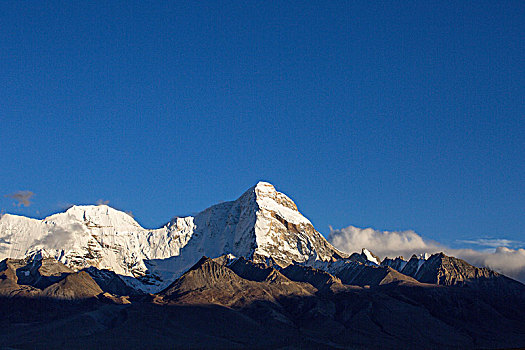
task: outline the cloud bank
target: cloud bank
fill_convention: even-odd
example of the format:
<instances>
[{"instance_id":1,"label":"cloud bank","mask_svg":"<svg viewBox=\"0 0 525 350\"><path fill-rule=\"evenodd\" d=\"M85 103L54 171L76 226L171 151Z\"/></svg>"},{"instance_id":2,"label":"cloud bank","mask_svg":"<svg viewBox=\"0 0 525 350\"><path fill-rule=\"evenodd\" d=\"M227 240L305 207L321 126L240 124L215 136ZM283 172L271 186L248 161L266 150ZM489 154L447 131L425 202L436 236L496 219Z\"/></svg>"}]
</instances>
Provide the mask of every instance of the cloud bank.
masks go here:
<instances>
[{"instance_id":1,"label":"cloud bank","mask_svg":"<svg viewBox=\"0 0 525 350\"><path fill-rule=\"evenodd\" d=\"M359 252L366 247L381 258L403 256L408 259L412 254L433 253L441 252L464 260L476 266L489 268L525 283L525 249L520 248L512 249L500 245L514 246L521 242L499 239L490 239L460 242L497 248L481 251L470 249L454 249L434 241L425 239L412 230L404 231L380 231L369 228L361 228L350 226L346 228L331 231L328 237L328 241L337 248L346 253Z\"/></svg>"},{"instance_id":2,"label":"cloud bank","mask_svg":"<svg viewBox=\"0 0 525 350\"><path fill-rule=\"evenodd\" d=\"M17 191L17 192L10 194L5 195L5 197L14 199L19 203L15 204L19 207L23 204L26 208L27 207L32 204L31 203L30 199L34 196L34 193L30 191Z\"/></svg>"}]
</instances>

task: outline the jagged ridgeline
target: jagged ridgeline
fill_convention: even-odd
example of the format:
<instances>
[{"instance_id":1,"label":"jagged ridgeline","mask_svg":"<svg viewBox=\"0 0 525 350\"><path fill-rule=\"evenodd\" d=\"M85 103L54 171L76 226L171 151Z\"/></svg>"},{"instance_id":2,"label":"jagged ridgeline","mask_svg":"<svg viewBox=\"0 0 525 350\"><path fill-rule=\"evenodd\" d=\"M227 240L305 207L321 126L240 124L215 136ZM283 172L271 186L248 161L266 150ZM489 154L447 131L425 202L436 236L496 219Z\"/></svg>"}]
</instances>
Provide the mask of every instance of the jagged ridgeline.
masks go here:
<instances>
[{"instance_id":1,"label":"jagged ridgeline","mask_svg":"<svg viewBox=\"0 0 525 350\"><path fill-rule=\"evenodd\" d=\"M70 268L78 270L92 266L99 269L108 269L120 275L133 287L152 292L160 291L194 264L204 255L214 257L226 254L245 257L260 262L270 259L285 267L292 262L311 263L318 261L333 261L347 256L334 248L297 209L293 201L285 195L279 192L269 183L261 182L248 190L237 200L214 205L193 217L177 217L161 228L152 230L143 228L129 215L105 205L93 206L74 206L63 213L56 214L41 220L6 214L0 220L0 258L24 258L39 254L46 257L53 257Z\"/></svg>"},{"instance_id":2,"label":"jagged ridgeline","mask_svg":"<svg viewBox=\"0 0 525 350\"><path fill-rule=\"evenodd\" d=\"M298 210L294 202L268 183L260 182L233 201L215 205L194 216L176 217L159 229L144 229L129 215L105 205L72 207L66 211L40 220L7 214L0 217L0 308L4 313L1 320L0 347L17 348L269 348L290 347L313 348L513 348L525 346L525 285L486 268L475 267L460 259L439 254L380 260L369 246L349 255L335 249Z\"/></svg>"}]
</instances>

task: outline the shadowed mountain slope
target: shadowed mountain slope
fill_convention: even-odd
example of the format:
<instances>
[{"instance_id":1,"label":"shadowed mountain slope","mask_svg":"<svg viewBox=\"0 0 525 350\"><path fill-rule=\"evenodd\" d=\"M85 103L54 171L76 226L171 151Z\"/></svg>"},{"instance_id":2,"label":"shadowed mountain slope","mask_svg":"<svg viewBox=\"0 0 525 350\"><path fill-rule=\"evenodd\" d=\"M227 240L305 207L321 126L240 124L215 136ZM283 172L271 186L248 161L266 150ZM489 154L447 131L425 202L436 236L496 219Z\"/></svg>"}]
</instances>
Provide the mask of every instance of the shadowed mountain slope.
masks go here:
<instances>
[{"instance_id":1,"label":"shadowed mountain slope","mask_svg":"<svg viewBox=\"0 0 525 350\"><path fill-rule=\"evenodd\" d=\"M90 276L85 272L70 274L63 280L46 288L52 297L28 298L14 297L0 298L3 316L0 322L0 347L27 348L56 348L75 349L124 348L137 349L146 347L160 349L183 348L269 348L298 347L306 349L341 348L364 349L420 349L422 344L429 349L517 348L525 345L525 303L517 297L510 299L489 288L482 290L432 284L412 283L385 283L366 288L342 285L339 279L323 271L308 266L291 265L279 271L264 264L242 259L211 259L203 257L194 266L158 295L129 297L129 303L123 304L112 298L102 297L70 300L58 299L70 296L59 293L63 290L76 290L69 284L89 286ZM4 281L16 279L16 270L5 267L0 273ZM99 292L91 283L92 291L87 295ZM4 267L9 265L8 261L2 261ZM375 267L378 271L391 270Z\"/></svg>"},{"instance_id":2,"label":"shadowed mountain slope","mask_svg":"<svg viewBox=\"0 0 525 350\"><path fill-rule=\"evenodd\" d=\"M324 292L328 291L333 292L337 292L346 289L341 280L325 271L308 266L293 264L281 270L282 274L294 281L309 283L319 291Z\"/></svg>"},{"instance_id":3,"label":"shadowed mountain slope","mask_svg":"<svg viewBox=\"0 0 525 350\"><path fill-rule=\"evenodd\" d=\"M133 295L137 292L125 284L115 273L107 271L101 271L91 267L88 271L81 271L75 272L53 258L34 257L30 259L5 259L0 262L0 295L9 296L27 296L43 298L76 300L95 297L101 293L108 292L117 295ZM102 275L105 277L93 279L92 275L98 276Z\"/></svg>"},{"instance_id":4,"label":"shadowed mountain slope","mask_svg":"<svg viewBox=\"0 0 525 350\"><path fill-rule=\"evenodd\" d=\"M385 259L382 264L397 267L402 274L409 276L423 283L428 283L449 286L463 286L473 289L486 289L509 295L525 296L525 285L517 281L486 268L478 268L460 259L448 256L442 253L438 253L426 258L414 256L407 262L400 258L392 259Z\"/></svg>"},{"instance_id":5,"label":"shadowed mountain slope","mask_svg":"<svg viewBox=\"0 0 525 350\"><path fill-rule=\"evenodd\" d=\"M227 306L233 306L238 307L258 301L266 301L275 303L277 298L288 295L309 296L316 290L309 285L293 282L272 268L266 268L258 267L256 263L245 261L237 261L232 264L233 269L220 264L209 258L204 257L187 272L159 294L165 301L180 303L212 303ZM235 270L249 278L244 278L238 275Z\"/></svg>"},{"instance_id":6,"label":"shadowed mountain slope","mask_svg":"<svg viewBox=\"0 0 525 350\"><path fill-rule=\"evenodd\" d=\"M96 282L94 281L88 273L84 271L69 274L63 279L47 287L42 291L41 295L45 297L59 299L75 300L95 297L103 292Z\"/></svg>"}]
</instances>

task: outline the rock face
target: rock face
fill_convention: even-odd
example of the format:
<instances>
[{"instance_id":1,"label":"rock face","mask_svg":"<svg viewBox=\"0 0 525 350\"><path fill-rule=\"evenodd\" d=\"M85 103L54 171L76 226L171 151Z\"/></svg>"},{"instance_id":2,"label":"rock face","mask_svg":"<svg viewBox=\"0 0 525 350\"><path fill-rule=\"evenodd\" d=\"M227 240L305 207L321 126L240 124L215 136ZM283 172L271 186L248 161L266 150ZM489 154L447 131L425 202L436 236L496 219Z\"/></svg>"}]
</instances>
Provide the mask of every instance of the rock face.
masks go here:
<instances>
[{"instance_id":1,"label":"rock face","mask_svg":"<svg viewBox=\"0 0 525 350\"><path fill-rule=\"evenodd\" d=\"M102 293L103 291L87 272L83 271L73 273L69 274L63 279L47 287L42 291L41 296L57 299L74 300L92 298Z\"/></svg>"},{"instance_id":2,"label":"rock face","mask_svg":"<svg viewBox=\"0 0 525 350\"><path fill-rule=\"evenodd\" d=\"M31 296L38 293L38 289L34 287L28 285L18 284L17 268L22 265L19 260L11 259L5 259L0 262L0 296Z\"/></svg>"},{"instance_id":3,"label":"rock face","mask_svg":"<svg viewBox=\"0 0 525 350\"><path fill-rule=\"evenodd\" d=\"M80 270L92 266L100 270L108 269L123 277L130 286L152 292L161 290L194 264L204 255L216 257L226 254L245 257L257 262L272 261L283 266L296 262L331 261L346 256L328 243L325 239L299 211L291 199L279 192L270 183L260 182L234 201L222 203L211 207L193 217L175 218L160 229L150 230L143 228L129 215L105 205L93 206L74 206L64 212L39 220L6 214L0 218L0 259L8 257L21 259L37 254L43 254L56 259L71 269Z\"/></svg>"},{"instance_id":4,"label":"rock face","mask_svg":"<svg viewBox=\"0 0 525 350\"><path fill-rule=\"evenodd\" d=\"M391 267L405 275L410 276L420 282L448 286L464 286L484 288L491 287L497 287L502 292L510 292L523 289L523 284L486 268L478 268L460 259L448 256L442 253L438 253L430 256L419 256L413 255L408 262L401 258L391 259L385 259L382 263L382 265Z\"/></svg>"},{"instance_id":5,"label":"rock face","mask_svg":"<svg viewBox=\"0 0 525 350\"><path fill-rule=\"evenodd\" d=\"M460 285L469 283L479 279L487 279L500 278L499 274L486 268L477 268L460 259L447 256L442 253L433 255L424 262L414 276L418 280L423 282L444 285Z\"/></svg>"},{"instance_id":6,"label":"rock face","mask_svg":"<svg viewBox=\"0 0 525 350\"><path fill-rule=\"evenodd\" d=\"M394 259L386 258L381 262L381 265L385 266L389 266L398 271L402 271L408 262L401 256L399 256Z\"/></svg>"},{"instance_id":7,"label":"rock face","mask_svg":"<svg viewBox=\"0 0 525 350\"><path fill-rule=\"evenodd\" d=\"M141 294L140 290L135 289L129 286L123 281L121 277L114 272L109 270L100 270L93 267L90 267L83 270L89 274L97 284L103 291L114 295L121 296L127 296Z\"/></svg>"},{"instance_id":8,"label":"rock face","mask_svg":"<svg viewBox=\"0 0 525 350\"><path fill-rule=\"evenodd\" d=\"M345 285L368 286L375 286L392 283L407 283L418 284L419 282L410 276L403 274L388 266L378 266L375 264L369 264L354 260L350 259L342 260L330 263L320 263L316 264L316 267L322 269L339 278Z\"/></svg>"},{"instance_id":9,"label":"rock face","mask_svg":"<svg viewBox=\"0 0 525 350\"><path fill-rule=\"evenodd\" d=\"M362 250L360 254L358 253L354 253L350 255L349 259L353 261L359 262L368 265L377 266L381 265L381 261L379 257L378 257L367 249L366 248L362 248Z\"/></svg>"},{"instance_id":10,"label":"rock face","mask_svg":"<svg viewBox=\"0 0 525 350\"><path fill-rule=\"evenodd\" d=\"M18 260L11 260L11 263L16 267L17 281L18 284L29 285L41 289L43 289L61 280L66 276L74 272L73 270L67 267L53 258L44 258L33 256L34 257Z\"/></svg>"},{"instance_id":11,"label":"rock face","mask_svg":"<svg viewBox=\"0 0 525 350\"><path fill-rule=\"evenodd\" d=\"M282 274L291 280L300 282L309 283L319 291L322 292L337 292L345 290L345 287L340 279L323 270L314 268L310 266L292 264L281 270Z\"/></svg>"},{"instance_id":12,"label":"rock face","mask_svg":"<svg viewBox=\"0 0 525 350\"><path fill-rule=\"evenodd\" d=\"M73 300L97 297L101 292L106 292L116 296L136 295L138 291L131 288L114 272L106 270L102 271L93 267L77 272L67 267L55 259L48 257L34 256L26 259L5 259L0 262L0 295L7 296L21 296L42 297L54 299L64 299Z\"/></svg>"},{"instance_id":13,"label":"rock face","mask_svg":"<svg viewBox=\"0 0 525 350\"><path fill-rule=\"evenodd\" d=\"M248 260L243 257L236 259L227 265L229 268L242 278L253 281L258 282L285 282L285 283L290 281L286 278L278 271L274 268L269 266L264 263L258 263Z\"/></svg>"},{"instance_id":14,"label":"rock face","mask_svg":"<svg viewBox=\"0 0 525 350\"><path fill-rule=\"evenodd\" d=\"M12 297L32 297L47 298L65 300L78 300L82 299L93 298L103 292L96 282L92 279L90 275L83 271L75 272L52 258L35 258L31 259L4 259L0 264L0 295Z\"/></svg>"},{"instance_id":15,"label":"rock face","mask_svg":"<svg viewBox=\"0 0 525 350\"><path fill-rule=\"evenodd\" d=\"M310 285L304 285L293 282L274 269L270 267L242 259L237 260L229 267L221 264L207 257L203 257L188 271L159 294L166 301L173 301L178 303L205 304L212 300L214 304L231 307L244 307L257 302L269 302L278 306L278 299L287 296L312 296L315 291Z\"/></svg>"}]
</instances>

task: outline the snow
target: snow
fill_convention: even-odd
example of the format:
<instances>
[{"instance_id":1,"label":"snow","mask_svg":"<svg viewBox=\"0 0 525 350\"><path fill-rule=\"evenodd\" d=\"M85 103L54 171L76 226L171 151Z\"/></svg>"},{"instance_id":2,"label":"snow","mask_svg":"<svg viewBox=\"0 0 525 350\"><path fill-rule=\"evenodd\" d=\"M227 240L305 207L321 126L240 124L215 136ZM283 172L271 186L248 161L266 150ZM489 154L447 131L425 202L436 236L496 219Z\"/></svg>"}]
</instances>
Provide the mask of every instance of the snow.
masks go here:
<instances>
[{"instance_id":1,"label":"snow","mask_svg":"<svg viewBox=\"0 0 525 350\"><path fill-rule=\"evenodd\" d=\"M426 261L427 260L428 260L431 255L432 254L426 253L422 254L421 253L418 257L418 264L417 268L416 273L419 271Z\"/></svg>"},{"instance_id":2,"label":"snow","mask_svg":"<svg viewBox=\"0 0 525 350\"><path fill-rule=\"evenodd\" d=\"M285 263L329 260L334 249L321 252L316 247L331 247L299 211L291 199L275 190L274 186L266 182L260 182L234 201L217 204L192 217L177 217L159 229L144 229L128 214L105 205L90 205L74 206L62 213L55 214L41 220L6 214L0 218L0 260L7 258L22 258L39 254L54 257L67 266L76 270L91 266L111 270L120 275L131 286L149 292L156 292L166 287L200 259L204 255L213 258L228 254L237 257L270 257Z\"/></svg>"},{"instance_id":3,"label":"snow","mask_svg":"<svg viewBox=\"0 0 525 350\"><path fill-rule=\"evenodd\" d=\"M78 270L90 266L94 266L100 269L109 269L120 275L134 277L145 274L147 270L145 261L151 259L164 259L178 254L181 248L187 243L192 232L192 218L180 218L159 229L149 230L141 227L132 217L125 213L104 205L99 206L75 206L62 213L52 215L42 220L38 220L15 215L5 214L0 219L0 260L7 258L21 258L37 255L51 256L68 266Z\"/></svg>"},{"instance_id":4,"label":"snow","mask_svg":"<svg viewBox=\"0 0 525 350\"><path fill-rule=\"evenodd\" d=\"M368 249L364 248L362 251L365 255L368 261L375 263L376 265L380 265L380 261L375 257L374 257Z\"/></svg>"},{"instance_id":5,"label":"snow","mask_svg":"<svg viewBox=\"0 0 525 350\"><path fill-rule=\"evenodd\" d=\"M432 254L426 253L422 254L421 255L420 253L419 258L424 260L428 260L431 255Z\"/></svg>"},{"instance_id":6,"label":"snow","mask_svg":"<svg viewBox=\"0 0 525 350\"><path fill-rule=\"evenodd\" d=\"M311 224L309 220L296 210L292 209L281 204L276 201L278 199L291 202L291 200L283 194L276 191L273 185L265 182L259 182L255 187L254 191L257 193L257 203L260 209L268 210L277 214L281 217L294 224Z\"/></svg>"}]
</instances>

